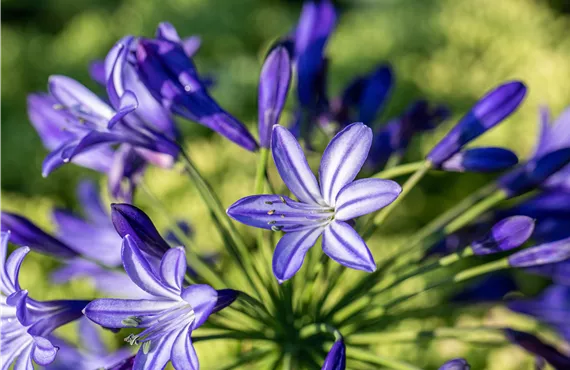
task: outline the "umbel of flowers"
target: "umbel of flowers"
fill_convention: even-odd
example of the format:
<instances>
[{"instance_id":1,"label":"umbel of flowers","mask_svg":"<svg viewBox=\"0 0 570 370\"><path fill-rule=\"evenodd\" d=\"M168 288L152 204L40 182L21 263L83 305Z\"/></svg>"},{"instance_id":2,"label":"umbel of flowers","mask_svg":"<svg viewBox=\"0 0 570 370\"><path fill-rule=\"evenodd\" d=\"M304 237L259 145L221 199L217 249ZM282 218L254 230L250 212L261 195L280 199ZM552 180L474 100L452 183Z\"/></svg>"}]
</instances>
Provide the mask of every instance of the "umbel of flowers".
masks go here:
<instances>
[{"instance_id":1,"label":"umbel of flowers","mask_svg":"<svg viewBox=\"0 0 570 370\"><path fill-rule=\"evenodd\" d=\"M501 83L486 92L421 161L404 163L407 149L415 136L428 132L450 116L448 107L423 100L413 102L400 116L378 125L378 115L395 86L391 66L384 64L352 80L338 97L328 97L326 44L337 23L337 14L329 0L306 1L295 29L272 46L260 68L257 141L247 127L211 97L211 82L199 73L192 59L201 44L198 37L181 38L170 23L159 24L155 38L125 36L110 50L105 59L91 63L90 76L106 90L101 97L67 76L51 76L47 93L33 93L28 98L29 118L49 152L40 171L46 176L69 161L105 174L109 193L116 203L105 204L95 184L84 180L76 190L84 215L54 208L55 233L47 233L21 214L2 212L0 253L1 369L33 369L35 365L51 369L162 369L169 363L177 370L200 368L200 356L194 343L234 339L244 344L241 351L214 365L223 368L311 369L380 368L418 370L427 365L394 356L380 355L374 347L383 343L453 339L470 342L474 335L484 335L487 342L520 346L535 358L536 368L570 369L570 357L558 344L570 340L570 244L569 210L570 114L565 111L553 124L546 109L541 110L541 133L533 156L520 162L508 148L465 147L515 112L526 96L527 86L518 80ZM224 252L205 256L192 247L192 227L184 222L172 222L169 231L159 232L148 215L131 202L148 165L168 168L181 161L189 180L210 212L211 220L224 241ZM380 239L370 240L410 191L431 171L504 173L406 238L395 254L384 253ZM251 194L224 205L182 147L174 116L204 125L258 157L257 173L251 184ZM446 315L468 307L482 313L492 304L532 317L557 332L559 341L545 341L541 334L502 325L395 330L404 319ZM21 264L30 252L55 257L60 265L46 278L56 285L78 278L89 278L99 293L98 299L41 301L34 299L34 287L20 285ZM553 283L537 297L503 299L518 288L504 272L514 268L549 277ZM430 290L464 288L463 294L429 302L414 299ZM104 330L116 332L127 344L110 351L99 337ZM317 150L323 132L328 138L317 170L309 165L305 154ZM59 328L76 321L80 338L76 344L62 339ZM450 358L439 369L469 370L470 358ZM235 222L260 229L255 243L246 241ZM293 123L280 120L288 98L293 101ZM283 184L278 185L267 176L271 157ZM418 277L426 282L420 289L400 289L403 284ZM349 284L344 284L347 269L353 271ZM18 247L8 254L8 242Z\"/></svg>"}]
</instances>

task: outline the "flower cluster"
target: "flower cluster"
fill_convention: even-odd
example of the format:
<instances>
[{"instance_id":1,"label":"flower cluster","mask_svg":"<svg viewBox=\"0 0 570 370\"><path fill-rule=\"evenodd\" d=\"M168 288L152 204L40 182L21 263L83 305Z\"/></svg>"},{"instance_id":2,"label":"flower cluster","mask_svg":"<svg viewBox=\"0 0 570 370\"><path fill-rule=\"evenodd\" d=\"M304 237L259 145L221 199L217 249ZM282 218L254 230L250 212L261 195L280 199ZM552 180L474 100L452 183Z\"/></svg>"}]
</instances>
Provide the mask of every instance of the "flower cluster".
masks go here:
<instances>
[{"instance_id":1,"label":"flower cluster","mask_svg":"<svg viewBox=\"0 0 570 370\"><path fill-rule=\"evenodd\" d=\"M513 151L498 147L469 147L470 143L516 112L528 90L522 81L506 81L484 93L422 160L406 163L413 138L430 132L451 115L447 106L420 99L412 102L403 114L384 123L377 121L395 84L393 69L385 63L351 81L338 97L329 98L326 47L339 17L330 0L306 0L296 28L270 47L260 68L258 95L258 141L242 122L221 107L210 95L211 80L199 74L193 60L201 41L195 36L183 40L170 23L160 23L154 38L127 36L117 42L104 59L91 63L90 74L106 91L102 98L68 76L51 76L47 92L28 96L29 118L49 152L41 168L44 177L69 161L105 174L112 203L106 205L95 183L83 180L76 191L83 215L56 207L51 215L56 231L46 231L19 213L2 211L0 253L1 369L32 369L37 365L50 369L164 369L169 363L177 370L198 370L201 364L194 342L235 339L244 344L228 363L219 358L219 366L228 369L247 364L254 368L343 370L349 368L421 369L406 359L382 355L373 350L377 344L450 338L468 343L475 334L486 334L488 342L517 345L535 358L536 368L543 369L546 363L559 370L570 368L570 357L558 343L570 341L570 109L551 124L547 109L540 110L541 133L533 155L520 163ZM169 229L161 234L149 216L134 203L134 193L149 164L171 169L178 160L205 205L223 242L224 252L202 255L194 245L191 226L185 221L169 220ZM410 235L393 253L383 248L382 233L377 232L411 190L431 171L504 173ZM257 157L259 163L251 194L225 205L184 150L174 116L206 126ZM546 342L541 333L523 331L510 325L423 328L419 330L394 330L408 318L446 315L469 305L482 314L491 304L533 318L558 333L557 341ZM58 265L49 278L51 284L65 284L76 279L88 279L98 293L87 300L36 300L19 282L23 260L30 252L50 256ZM536 297L505 294L520 289L509 273L512 268L553 282ZM469 370L471 359L457 357L436 364L442 370ZM117 333L129 344L109 349L101 336L103 330ZM75 344L62 337L58 328L69 323L77 326L80 340ZM288 99L294 100L291 126L280 121ZM423 301L414 299L435 290L455 294ZM258 228L254 242L236 222ZM311 159L323 148L318 168L311 168ZM420 278L425 282L403 290L405 282ZM157 207L167 215L169 211L149 192ZM18 247L8 254L8 241ZM277 173L284 186L276 187Z\"/></svg>"}]
</instances>

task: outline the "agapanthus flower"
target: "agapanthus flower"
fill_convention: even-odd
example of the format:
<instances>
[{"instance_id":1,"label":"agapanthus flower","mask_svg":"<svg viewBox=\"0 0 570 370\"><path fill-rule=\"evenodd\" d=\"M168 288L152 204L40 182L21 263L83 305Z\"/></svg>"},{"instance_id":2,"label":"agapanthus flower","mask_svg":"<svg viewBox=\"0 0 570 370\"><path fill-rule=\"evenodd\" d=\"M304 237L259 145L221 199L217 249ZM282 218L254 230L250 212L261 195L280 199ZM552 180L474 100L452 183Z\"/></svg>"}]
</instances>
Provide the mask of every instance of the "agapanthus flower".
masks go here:
<instances>
[{"instance_id":1,"label":"agapanthus flower","mask_svg":"<svg viewBox=\"0 0 570 370\"><path fill-rule=\"evenodd\" d=\"M516 344L532 354L552 365L557 370L562 370L570 368L570 357L559 352L556 348L549 344L545 343L534 335L521 331L510 329L505 329L505 335L512 343ZM544 367L537 367L538 369L542 369Z\"/></svg>"},{"instance_id":2,"label":"agapanthus flower","mask_svg":"<svg viewBox=\"0 0 570 370\"><path fill-rule=\"evenodd\" d=\"M439 168L446 171L457 172L488 172L504 170L510 168L518 163L518 158L515 153L507 149L491 147L485 147L481 148L472 148L461 151L455 154L440 164Z\"/></svg>"},{"instance_id":3,"label":"agapanthus flower","mask_svg":"<svg viewBox=\"0 0 570 370\"><path fill-rule=\"evenodd\" d=\"M51 340L53 344L59 348L57 356L54 362L47 366L45 370L82 370L107 369L116 365L126 360L132 356L131 348L124 347L112 352L108 350L100 334L101 328L83 316L78 322L78 335L80 344L79 348L60 338L52 336Z\"/></svg>"},{"instance_id":4,"label":"agapanthus flower","mask_svg":"<svg viewBox=\"0 0 570 370\"><path fill-rule=\"evenodd\" d=\"M0 239L0 306L2 313L0 320L0 341L2 345L0 349L0 360L3 370L9 368L13 363L16 369L33 369L33 363L44 366L54 361L58 349L50 341L48 337L55 329L77 319L82 316L82 310L89 301L73 300L37 301L28 296L28 291L21 288L19 282L19 274L21 265L25 257L31 249L25 247L17 248L6 260L9 232L1 232Z\"/></svg>"},{"instance_id":5,"label":"agapanthus flower","mask_svg":"<svg viewBox=\"0 0 570 370\"><path fill-rule=\"evenodd\" d=\"M508 303L508 307L512 310L516 312L534 317L540 321L551 326L555 329L568 341L570 341L570 322L568 318L570 314L570 286L556 285L552 285L545 290L541 295L536 298L514 300Z\"/></svg>"},{"instance_id":6,"label":"agapanthus flower","mask_svg":"<svg viewBox=\"0 0 570 370\"><path fill-rule=\"evenodd\" d=\"M374 259L365 243L348 222L353 219L380 209L394 201L402 190L394 181L378 179L363 179L354 181L368 154L372 139L372 130L361 123L354 123L343 130L334 137L324 151L319 171L320 185L311 171L299 144L293 135L286 129L280 126L275 126L272 138L272 149L273 157L281 178L298 201L279 195L256 195L243 198L232 205L227 211L230 216L238 221L251 226L285 232L276 247L273 258L273 271L279 281L289 280L300 268L306 253L316 242L320 235L323 235L322 246L324 253L337 262L351 268L371 272L375 270Z\"/></svg>"},{"instance_id":7,"label":"agapanthus flower","mask_svg":"<svg viewBox=\"0 0 570 370\"><path fill-rule=\"evenodd\" d=\"M449 117L450 113L449 109L443 105L434 105L425 100L419 100L412 103L400 117L391 120L377 131L374 137L371 150L365 166L373 170L377 170L384 166L392 155L403 156L407 149L413 136L418 133L432 130Z\"/></svg>"},{"instance_id":8,"label":"agapanthus flower","mask_svg":"<svg viewBox=\"0 0 570 370\"><path fill-rule=\"evenodd\" d=\"M180 42L172 41L171 35L165 38L165 33L159 32L156 39L141 38L137 40L136 55L138 75L153 96L172 112L185 118L199 123L213 130L246 149L252 151L257 149L257 144L245 126L234 117L220 107L209 94L193 62L188 56Z\"/></svg>"},{"instance_id":9,"label":"agapanthus flower","mask_svg":"<svg viewBox=\"0 0 570 370\"><path fill-rule=\"evenodd\" d=\"M521 82L516 81L503 84L494 89L481 98L471 109L452 129L430 152L426 157L433 165L438 166L455 154L466 144L479 136L499 123L515 111L525 97L526 91L526 86Z\"/></svg>"},{"instance_id":10,"label":"agapanthus flower","mask_svg":"<svg viewBox=\"0 0 570 370\"><path fill-rule=\"evenodd\" d=\"M509 265L513 267L531 267L552 264L562 262L570 259L570 238L543 244L519 251L509 256L508 259Z\"/></svg>"},{"instance_id":11,"label":"agapanthus flower","mask_svg":"<svg viewBox=\"0 0 570 370\"><path fill-rule=\"evenodd\" d=\"M191 334L204 323L211 314L220 310L232 303L237 297L238 292L229 289L217 291L207 285L192 285L184 288L183 283L186 267L186 258L184 249L180 247L169 249L164 255L157 271L153 269L141 251L136 240L127 235L123 240L122 257L125 270L134 283L154 297L153 299L130 300L120 299L98 299L92 302L85 308L84 313L89 319L102 326L110 328L145 328L141 333L129 335L126 339L130 344L142 344L136 355L133 366L137 369L162 369L170 360L176 369L199 369L198 358L192 344Z\"/></svg>"},{"instance_id":12,"label":"agapanthus flower","mask_svg":"<svg viewBox=\"0 0 570 370\"><path fill-rule=\"evenodd\" d=\"M321 370L345 370L346 366L346 347L344 341L340 339L334 342L326 357Z\"/></svg>"},{"instance_id":13,"label":"agapanthus flower","mask_svg":"<svg viewBox=\"0 0 570 370\"><path fill-rule=\"evenodd\" d=\"M546 107L542 107L540 117L540 127L539 140L537 143L533 157L539 157L556 150L564 148L570 148L570 108L566 108L558 117L555 121L551 123L550 113ZM566 191L570 191L570 167L569 165L552 176L544 183L544 187L552 189L562 189Z\"/></svg>"},{"instance_id":14,"label":"agapanthus flower","mask_svg":"<svg viewBox=\"0 0 570 370\"><path fill-rule=\"evenodd\" d=\"M453 359L448 361L439 368L439 370L470 370L471 368L467 361L465 359L461 358L456 358L458 359Z\"/></svg>"},{"instance_id":15,"label":"agapanthus flower","mask_svg":"<svg viewBox=\"0 0 570 370\"><path fill-rule=\"evenodd\" d=\"M504 219L495 224L485 236L472 242L471 247L475 255L485 255L507 251L518 247L528 240L532 234L534 229L534 220L526 216L513 216Z\"/></svg>"},{"instance_id":16,"label":"agapanthus flower","mask_svg":"<svg viewBox=\"0 0 570 370\"><path fill-rule=\"evenodd\" d=\"M350 82L344 90L340 97L334 99L331 103L331 108L335 118L343 127L355 121L363 122L364 124L371 125L385 104L388 98L394 84L394 75L391 66L386 64L381 64L370 73L366 75L357 77Z\"/></svg>"},{"instance_id":17,"label":"agapanthus flower","mask_svg":"<svg viewBox=\"0 0 570 370\"><path fill-rule=\"evenodd\" d=\"M271 141L271 134L273 126L278 124L281 113L285 104L291 78L291 57L285 45L278 44L268 54L262 68L259 84L258 93L258 113L259 129L260 147L269 148Z\"/></svg>"}]
</instances>

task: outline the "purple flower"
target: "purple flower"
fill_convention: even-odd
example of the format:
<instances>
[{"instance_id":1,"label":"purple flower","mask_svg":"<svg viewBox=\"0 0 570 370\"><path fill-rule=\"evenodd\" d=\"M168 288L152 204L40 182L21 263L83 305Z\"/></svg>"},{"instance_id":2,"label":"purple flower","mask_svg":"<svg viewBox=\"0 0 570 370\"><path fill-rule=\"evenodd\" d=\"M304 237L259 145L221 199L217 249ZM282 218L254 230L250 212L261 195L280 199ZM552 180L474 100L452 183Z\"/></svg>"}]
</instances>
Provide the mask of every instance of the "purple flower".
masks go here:
<instances>
[{"instance_id":1,"label":"purple flower","mask_svg":"<svg viewBox=\"0 0 570 370\"><path fill-rule=\"evenodd\" d=\"M134 240L144 253L151 257L161 259L166 252L171 249L169 244L164 240L148 216L141 209L129 204L111 204L111 214L112 222L118 234L123 238L128 235Z\"/></svg>"},{"instance_id":2,"label":"purple flower","mask_svg":"<svg viewBox=\"0 0 570 370\"><path fill-rule=\"evenodd\" d=\"M323 365L321 370L344 370L346 367L346 347L343 340L342 339L335 341L329 352L326 357Z\"/></svg>"},{"instance_id":3,"label":"purple flower","mask_svg":"<svg viewBox=\"0 0 570 370\"><path fill-rule=\"evenodd\" d=\"M487 234L483 238L473 241L471 245L473 252L477 255L485 255L507 251L518 247L528 240L532 234L534 229L534 220L526 216L513 216L502 220L495 224Z\"/></svg>"},{"instance_id":4,"label":"purple flower","mask_svg":"<svg viewBox=\"0 0 570 370\"><path fill-rule=\"evenodd\" d=\"M299 144L288 130L278 125L273 129L272 144L273 157L281 177L291 192L297 197L298 201L280 195L258 195L246 197L233 204L226 213L236 220L250 226L286 232L276 247L273 259L273 270L277 279L282 282L292 277L299 269L309 248L313 246L319 237L323 235L322 245L324 253L336 261L348 267L371 272L375 270L375 264L372 256L364 241L349 224L348 221L382 208L394 201L401 191L400 185L392 181L377 179L354 180L361 168L368 154L372 139L371 129L361 123L353 123L335 136L324 151L319 171L320 185L311 171Z\"/></svg>"},{"instance_id":5,"label":"purple flower","mask_svg":"<svg viewBox=\"0 0 570 370\"><path fill-rule=\"evenodd\" d=\"M470 370L471 368L467 361L465 359L461 358L456 358L458 359L453 359L448 361L439 368L439 370Z\"/></svg>"},{"instance_id":6,"label":"purple flower","mask_svg":"<svg viewBox=\"0 0 570 370\"><path fill-rule=\"evenodd\" d=\"M556 150L570 147L570 108L568 108L560 114L558 118L551 124L550 119L550 114L547 108L544 106L541 110L540 118L541 130L533 158L539 157ZM570 181L568 180L570 173L570 167L567 166L553 175L544 183L544 187L552 189L559 189L570 190Z\"/></svg>"},{"instance_id":7,"label":"purple flower","mask_svg":"<svg viewBox=\"0 0 570 370\"><path fill-rule=\"evenodd\" d=\"M259 84L258 107L259 133L261 147L268 148L271 142L271 134L273 126L277 125L286 100L291 77L291 58L286 47L282 45L278 45L271 50L266 59L262 68Z\"/></svg>"},{"instance_id":8,"label":"purple flower","mask_svg":"<svg viewBox=\"0 0 570 370\"><path fill-rule=\"evenodd\" d=\"M550 278L557 284L565 285L570 287L570 261L566 261L557 263L538 266L527 269L529 272L543 276L546 276Z\"/></svg>"},{"instance_id":9,"label":"purple flower","mask_svg":"<svg viewBox=\"0 0 570 370\"><path fill-rule=\"evenodd\" d=\"M562 370L570 368L570 357L567 356L559 352L556 348L549 344L545 343L535 336L529 333L519 331L511 329L505 329L505 335L511 342L523 348L530 353L544 360L552 365L557 370Z\"/></svg>"},{"instance_id":10,"label":"purple flower","mask_svg":"<svg viewBox=\"0 0 570 370\"><path fill-rule=\"evenodd\" d=\"M405 153L413 136L418 133L428 131L433 129L439 124L449 117L450 113L448 108L443 105L431 105L425 100L418 100L410 105L404 114L397 118L391 120L375 134L369 156L367 160L366 166L372 170L376 170L385 165L388 160L393 154L401 156Z\"/></svg>"},{"instance_id":11,"label":"purple flower","mask_svg":"<svg viewBox=\"0 0 570 370\"><path fill-rule=\"evenodd\" d=\"M568 341L570 341L570 322L568 318L570 314L570 286L556 285L549 286L538 298L516 300L508 303L508 308L516 312L534 317L540 321L553 327Z\"/></svg>"},{"instance_id":12,"label":"purple flower","mask_svg":"<svg viewBox=\"0 0 570 370\"><path fill-rule=\"evenodd\" d=\"M248 150L253 151L257 149L257 144L244 125L220 107L209 94L200 78L193 62L186 54L180 43L161 38L152 40L140 38L137 45L136 54L139 76L154 97L172 112L190 120L195 121L215 131Z\"/></svg>"},{"instance_id":13,"label":"purple flower","mask_svg":"<svg viewBox=\"0 0 570 370\"><path fill-rule=\"evenodd\" d=\"M136 239L126 236L123 241L122 255L124 268L131 279L142 289L152 295L154 299L131 300L115 299L98 299L90 303L84 310L85 315L99 325L110 328L125 328L129 327L146 328L141 333L129 335L125 340L132 344L142 344L134 360L134 369L161 369L170 360L175 368L198 369L198 359L191 340L191 333L203 324L211 314L220 310L233 302L239 293L232 290L217 291L206 285L182 286L186 267L186 256L183 248L179 247L168 250L164 255L157 271L153 269L138 247Z\"/></svg>"},{"instance_id":14,"label":"purple flower","mask_svg":"<svg viewBox=\"0 0 570 370\"><path fill-rule=\"evenodd\" d=\"M471 109L453 128L431 151L426 158L432 163L437 166L459 151L464 145L476 138L499 123L515 111L524 98L526 91L526 86L521 82L516 81L503 84L488 93L477 102Z\"/></svg>"},{"instance_id":15,"label":"purple flower","mask_svg":"<svg viewBox=\"0 0 570 370\"><path fill-rule=\"evenodd\" d=\"M570 238L565 239L549 243L542 244L531 248L528 248L513 254L508 258L510 266L515 267L530 267L555 263L566 261L570 258Z\"/></svg>"},{"instance_id":16,"label":"purple flower","mask_svg":"<svg viewBox=\"0 0 570 370\"><path fill-rule=\"evenodd\" d=\"M391 66L382 64L369 74L355 78L345 89L340 97L333 102L333 109L335 113L336 120L343 126L355 121L359 121L369 125L374 121L385 104L394 84L394 75Z\"/></svg>"},{"instance_id":17,"label":"purple flower","mask_svg":"<svg viewBox=\"0 0 570 370\"><path fill-rule=\"evenodd\" d=\"M0 341L2 345L0 356L3 369L7 369L11 364L15 364L15 369L33 369L32 361L39 365L45 366L53 361L57 353L57 349L48 338L52 331L82 316L81 311L89 301L64 300L40 302L28 297L28 290L22 290L18 281L20 268L24 258L31 249L25 247L17 248L6 260L8 239L11 233L1 232L0 239L0 306L2 313L0 320Z\"/></svg>"},{"instance_id":18,"label":"purple flower","mask_svg":"<svg viewBox=\"0 0 570 370\"><path fill-rule=\"evenodd\" d=\"M336 19L336 13L334 7L329 0L305 1L296 29L294 39L295 57L297 72L297 85L298 99L301 107L308 109L313 109L315 102L315 98L318 94L318 81L323 70L324 58L324 49L330 35L335 27Z\"/></svg>"},{"instance_id":19,"label":"purple flower","mask_svg":"<svg viewBox=\"0 0 570 370\"><path fill-rule=\"evenodd\" d=\"M74 250L70 246L48 234L24 217L12 213L1 211L1 228L2 232L11 232L11 243L21 246L29 247L37 252L46 254L65 259L73 258L78 256L78 252Z\"/></svg>"},{"instance_id":20,"label":"purple flower","mask_svg":"<svg viewBox=\"0 0 570 370\"><path fill-rule=\"evenodd\" d=\"M62 339L55 337L51 338L52 343L59 348L55 361L45 368L48 370L70 370L68 369L81 370L106 369L132 357L132 352L130 348L121 348L113 352L109 352L104 343L99 332L99 327L86 318L78 319L78 334L81 347L74 346Z\"/></svg>"},{"instance_id":21,"label":"purple flower","mask_svg":"<svg viewBox=\"0 0 570 370\"><path fill-rule=\"evenodd\" d=\"M518 164L518 157L512 151L501 148L489 147L487 148L474 148L461 151L453 155L448 159L441 163L440 168L446 171L459 172L488 172L504 170Z\"/></svg>"}]
</instances>

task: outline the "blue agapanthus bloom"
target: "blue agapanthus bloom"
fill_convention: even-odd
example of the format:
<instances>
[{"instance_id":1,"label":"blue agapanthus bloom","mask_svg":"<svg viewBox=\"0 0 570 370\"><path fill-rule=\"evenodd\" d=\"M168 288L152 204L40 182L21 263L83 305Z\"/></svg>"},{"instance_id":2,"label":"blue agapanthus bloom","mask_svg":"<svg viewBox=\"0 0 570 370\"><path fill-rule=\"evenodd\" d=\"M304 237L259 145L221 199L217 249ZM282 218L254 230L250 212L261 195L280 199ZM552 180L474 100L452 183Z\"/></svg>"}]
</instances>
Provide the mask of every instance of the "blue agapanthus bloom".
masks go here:
<instances>
[{"instance_id":1,"label":"blue agapanthus bloom","mask_svg":"<svg viewBox=\"0 0 570 370\"><path fill-rule=\"evenodd\" d=\"M439 368L439 370L470 370L471 368L467 361L465 359L461 358L456 358L458 359L453 359L448 361Z\"/></svg>"},{"instance_id":2,"label":"blue agapanthus bloom","mask_svg":"<svg viewBox=\"0 0 570 370\"><path fill-rule=\"evenodd\" d=\"M346 366L346 346L343 340L340 339L334 342L326 357L321 370L345 370Z\"/></svg>"},{"instance_id":3,"label":"blue agapanthus bloom","mask_svg":"<svg viewBox=\"0 0 570 370\"><path fill-rule=\"evenodd\" d=\"M38 301L28 297L28 291L21 288L19 282L19 274L21 265L25 257L31 249L25 247L17 248L6 260L8 240L10 236L10 232L1 232L0 239L0 306L2 313L0 317L0 342L2 346L0 350L0 358L2 365L2 369L8 369L12 363L15 369L33 369L33 363L44 366L50 364L55 358L58 348L48 339L52 332L59 327L82 317L82 310L89 301L75 300Z\"/></svg>"},{"instance_id":4,"label":"blue agapanthus bloom","mask_svg":"<svg viewBox=\"0 0 570 370\"><path fill-rule=\"evenodd\" d=\"M228 289L217 291L207 285L193 285L186 287L182 284L187 267L184 249L180 247L170 249L165 253L158 266L152 266L142 252L136 240L127 235L123 240L122 259L125 270L134 283L151 295L152 299L129 300L125 299L96 299L88 305L83 312L89 319L104 327L111 328L145 328L141 333L129 335L126 339L131 345L142 344L134 360L133 369L162 369L170 360L176 369L199 369L198 358L192 344L191 334L205 322L210 315L228 306L237 298L238 292Z\"/></svg>"},{"instance_id":5,"label":"blue agapanthus bloom","mask_svg":"<svg viewBox=\"0 0 570 370\"><path fill-rule=\"evenodd\" d=\"M372 272L376 267L374 260L364 241L356 232L349 223L353 219L378 210L393 202L401 192L401 187L393 181L378 179L363 179L354 181L368 155L372 139L372 130L361 123L354 123L343 130L334 137L324 151L319 171L319 183L311 171L300 145L288 130L280 126L275 126L272 138L272 151L274 160L282 179L298 201L280 195L255 195L244 198L231 205L226 213L238 221L251 226L285 232L275 249L273 260L273 271L279 281L289 280L300 268L306 253L316 242L319 236L323 235L322 246L323 252L338 263L351 268Z\"/></svg>"}]
</instances>

